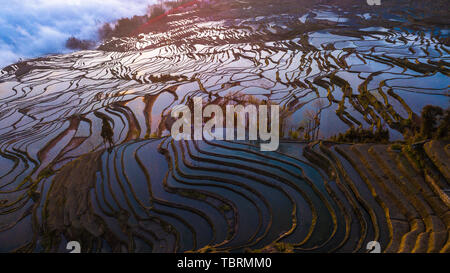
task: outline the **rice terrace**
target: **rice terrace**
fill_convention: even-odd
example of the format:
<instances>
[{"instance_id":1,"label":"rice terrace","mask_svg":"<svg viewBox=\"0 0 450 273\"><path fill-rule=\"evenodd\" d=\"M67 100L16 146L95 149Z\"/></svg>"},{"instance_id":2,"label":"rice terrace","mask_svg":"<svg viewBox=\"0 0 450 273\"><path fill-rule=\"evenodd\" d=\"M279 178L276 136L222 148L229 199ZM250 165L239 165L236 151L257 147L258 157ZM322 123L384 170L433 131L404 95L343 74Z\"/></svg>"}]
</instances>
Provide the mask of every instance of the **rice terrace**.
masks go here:
<instances>
[{"instance_id":1,"label":"rice terrace","mask_svg":"<svg viewBox=\"0 0 450 273\"><path fill-rule=\"evenodd\" d=\"M448 1L367 0L197 0L193 1L160 1L149 7L147 14L106 23L99 28L99 42L72 38L66 42L73 51L20 60L0 70L0 252L65 252L68 241L79 241L83 252L216 252L245 253L368 252L368 242L378 241L382 252L450 253L450 45ZM269 139L251 138L173 138L171 130L177 119L172 112L182 106L194 113L194 98L204 107L212 105L225 116L227 107L255 105L267 110L267 123L254 118L254 125L276 133L280 140L275 150L263 151L259 147ZM248 134L252 131L251 114L244 114L238 120ZM188 136L194 134L194 118L188 124L182 131ZM225 130L226 120L216 118L215 131ZM199 117L199 125L205 125L213 115ZM236 132L227 126L227 134Z\"/></svg>"}]
</instances>

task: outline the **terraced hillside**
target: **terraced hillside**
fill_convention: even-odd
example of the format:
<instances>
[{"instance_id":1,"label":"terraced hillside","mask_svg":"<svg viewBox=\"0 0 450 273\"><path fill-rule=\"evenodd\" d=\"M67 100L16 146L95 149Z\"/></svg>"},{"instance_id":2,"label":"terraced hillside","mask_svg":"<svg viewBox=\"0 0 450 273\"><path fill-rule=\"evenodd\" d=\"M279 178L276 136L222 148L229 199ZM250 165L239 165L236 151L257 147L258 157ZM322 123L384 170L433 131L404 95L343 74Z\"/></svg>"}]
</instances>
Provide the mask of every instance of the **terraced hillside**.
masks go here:
<instances>
[{"instance_id":1,"label":"terraced hillside","mask_svg":"<svg viewBox=\"0 0 450 273\"><path fill-rule=\"evenodd\" d=\"M417 10L397 13L383 7L375 11L363 6L356 12L344 7L317 5L292 9L296 1L287 1L278 11L266 1L225 1L203 9L171 14L159 25L136 37L113 38L94 50L28 60L3 68L0 78L0 251L65 251L66 241L80 240L84 251L108 251L165 252L200 251L365 252L368 241L379 241L385 252L450 252L449 142L434 140L416 144L344 144L324 140L352 127L389 130L390 140L402 140L412 129L424 105L449 106L449 66L448 23L410 15ZM175 105L188 104L194 96L204 97L204 103L280 103L284 138L277 152L260 152L255 143L218 141L206 142L175 142L168 136L171 124L170 111ZM289 133L300 128L302 140L289 140ZM111 127L109 138L104 134Z\"/></svg>"},{"instance_id":2,"label":"terraced hillside","mask_svg":"<svg viewBox=\"0 0 450 273\"><path fill-rule=\"evenodd\" d=\"M111 151L101 151L87 154L69 163L54 175L41 179L41 187L32 192L28 205L4 204L10 211L6 215L12 218L13 227L4 229L1 235L3 250L34 251L63 251L67 240L76 239L82 242L85 251L175 252L180 251L221 252L225 251L302 252L365 252L367 243L374 240L379 241L384 252L449 252L450 203L448 178L444 177L435 165L448 164L449 144L434 141L411 150L406 146L356 144L352 145L317 142L312 143L290 142L282 143L280 152L260 152L258 147L244 143L216 141L211 142L173 141L170 137L160 139L131 141L116 147ZM421 153L435 155L430 157L417 157ZM447 155L443 158L436 155L443 152ZM35 228L30 231L27 224Z\"/></svg>"}]
</instances>

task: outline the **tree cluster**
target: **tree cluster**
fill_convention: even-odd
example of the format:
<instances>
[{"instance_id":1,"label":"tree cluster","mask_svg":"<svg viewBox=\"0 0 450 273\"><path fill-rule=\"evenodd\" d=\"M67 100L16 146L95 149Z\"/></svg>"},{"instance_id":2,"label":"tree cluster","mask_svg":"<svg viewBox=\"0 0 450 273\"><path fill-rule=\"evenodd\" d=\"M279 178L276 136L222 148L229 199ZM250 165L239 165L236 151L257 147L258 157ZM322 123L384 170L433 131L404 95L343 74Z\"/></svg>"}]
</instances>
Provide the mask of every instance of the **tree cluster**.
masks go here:
<instances>
[{"instance_id":1,"label":"tree cluster","mask_svg":"<svg viewBox=\"0 0 450 273\"><path fill-rule=\"evenodd\" d=\"M66 46L68 49L77 50L86 50L91 49L95 47L95 42L90 40L81 40L72 36L73 37L68 38L66 42Z\"/></svg>"},{"instance_id":2,"label":"tree cluster","mask_svg":"<svg viewBox=\"0 0 450 273\"><path fill-rule=\"evenodd\" d=\"M334 141L340 142L361 143L384 143L389 141L389 131L386 129L375 129L377 130L370 129L356 128L352 127L344 133L340 133L337 135L330 138Z\"/></svg>"}]
</instances>

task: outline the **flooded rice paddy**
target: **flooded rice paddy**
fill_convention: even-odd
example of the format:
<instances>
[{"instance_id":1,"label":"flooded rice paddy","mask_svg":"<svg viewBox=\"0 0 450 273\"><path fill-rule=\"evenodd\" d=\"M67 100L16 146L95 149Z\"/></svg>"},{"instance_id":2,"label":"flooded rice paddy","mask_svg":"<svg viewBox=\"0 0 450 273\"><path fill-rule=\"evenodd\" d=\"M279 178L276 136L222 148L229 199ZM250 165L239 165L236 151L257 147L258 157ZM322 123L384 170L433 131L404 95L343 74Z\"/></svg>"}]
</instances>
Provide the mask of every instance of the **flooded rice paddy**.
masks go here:
<instances>
[{"instance_id":1,"label":"flooded rice paddy","mask_svg":"<svg viewBox=\"0 0 450 273\"><path fill-rule=\"evenodd\" d=\"M97 50L76 52L71 54L48 56L11 65L1 70L0 83L0 251L65 251L66 242L72 240L82 241L83 251L183 252L188 251L230 251L365 252L367 242L377 240L386 252L449 252L450 213L448 164L449 144L435 141L426 143L420 152L427 164L417 168L415 155L405 150L393 150L391 145L341 144L323 141L352 127L388 129L392 140L403 140L402 124L418 115L425 105L449 107L449 45L442 39L449 27L413 29L390 17L373 27L364 22L374 16L370 13L352 14L330 7L322 6L300 14L263 15L251 17L217 18L202 17L194 11L170 15L166 31L107 41ZM277 103L281 108L283 139L278 152L262 153L253 143L218 141L173 141L170 136L170 111L175 105L186 104L195 96L202 96L206 103ZM112 125L114 147L106 150L101 128L105 120ZM303 127L302 141L289 139L289 131Z\"/></svg>"}]
</instances>

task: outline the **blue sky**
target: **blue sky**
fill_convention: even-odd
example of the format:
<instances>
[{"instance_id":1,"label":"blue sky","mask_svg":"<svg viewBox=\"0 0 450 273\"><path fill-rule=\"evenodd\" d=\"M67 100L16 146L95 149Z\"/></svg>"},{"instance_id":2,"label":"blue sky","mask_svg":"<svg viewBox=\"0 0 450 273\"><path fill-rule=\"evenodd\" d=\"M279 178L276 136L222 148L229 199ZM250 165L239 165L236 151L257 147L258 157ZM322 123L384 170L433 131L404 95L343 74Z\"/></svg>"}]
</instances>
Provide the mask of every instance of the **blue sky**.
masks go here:
<instances>
[{"instance_id":1,"label":"blue sky","mask_svg":"<svg viewBox=\"0 0 450 273\"><path fill-rule=\"evenodd\" d=\"M73 36L84 39L95 39L98 27L105 22L109 22L124 17L144 14L148 5L157 1L155 0L2 0L0 8L0 68L18 61L19 58L29 58L51 53L61 53L68 52L64 45L67 38Z\"/></svg>"}]
</instances>

